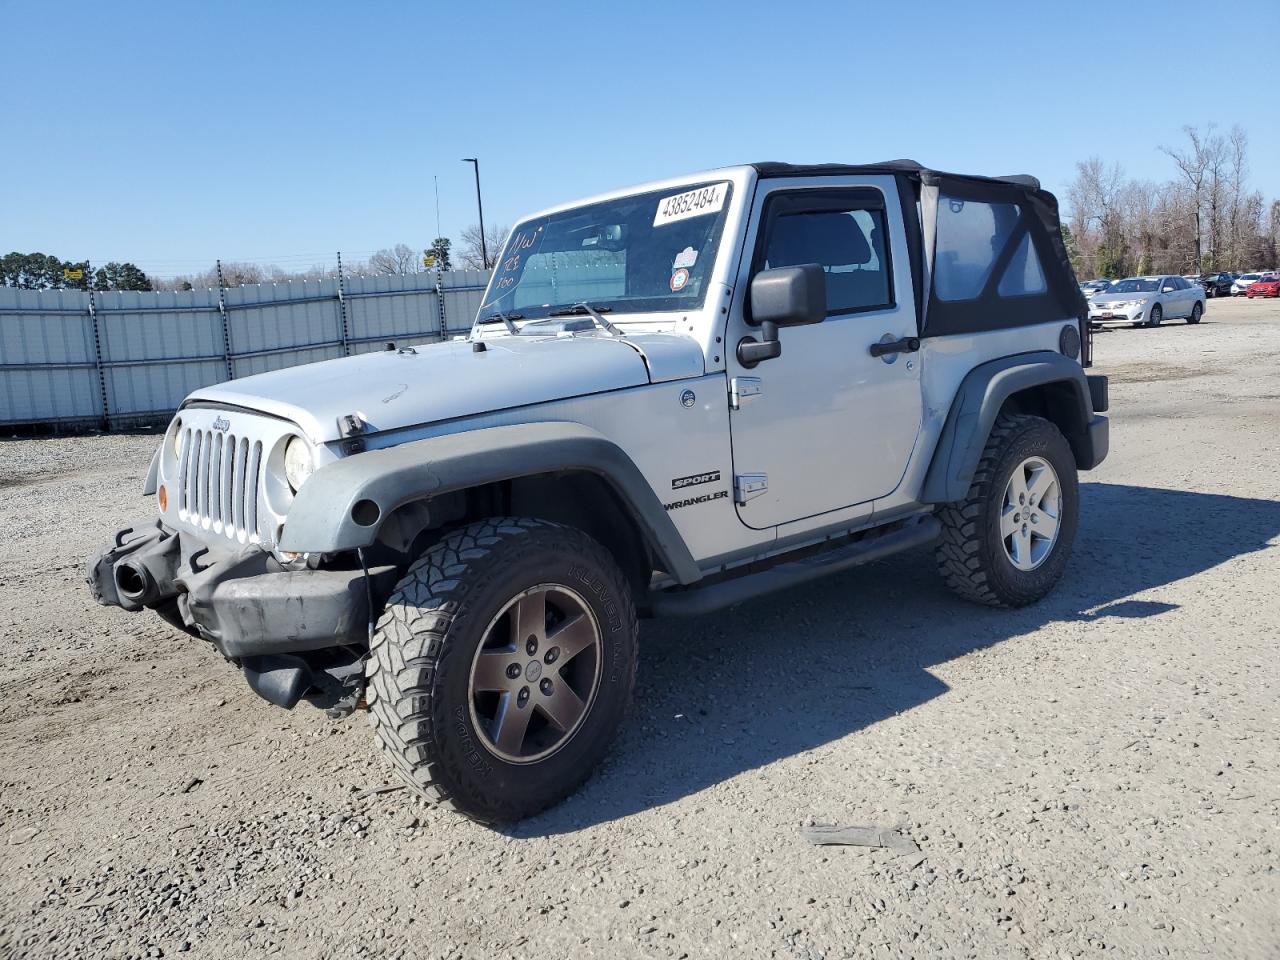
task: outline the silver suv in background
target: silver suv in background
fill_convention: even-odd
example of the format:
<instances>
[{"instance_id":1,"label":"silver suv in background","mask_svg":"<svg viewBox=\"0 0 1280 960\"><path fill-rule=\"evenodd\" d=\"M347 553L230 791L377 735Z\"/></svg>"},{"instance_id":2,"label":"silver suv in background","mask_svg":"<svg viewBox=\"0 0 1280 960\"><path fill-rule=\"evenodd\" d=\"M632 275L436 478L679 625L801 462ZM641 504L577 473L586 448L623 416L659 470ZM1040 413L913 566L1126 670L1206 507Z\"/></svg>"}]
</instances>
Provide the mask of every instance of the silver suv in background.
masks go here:
<instances>
[{"instance_id":1,"label":"silver suv in background","mask_svg":"<svg viewBox=\"0 0 1280 960\"><path fill-rule=\"evenodd\" d=\"M1089 318L1091 326L1112 326L1125 325L1154 327L1169 319L1181 318L1192 324L1199 323L1205 308L1206 293L1202 285L1191 283L1181 276L1171 275L1128 278L1115 282L1105 293L1097 295L1089 302Z\"/></svg>"}]
</instances>

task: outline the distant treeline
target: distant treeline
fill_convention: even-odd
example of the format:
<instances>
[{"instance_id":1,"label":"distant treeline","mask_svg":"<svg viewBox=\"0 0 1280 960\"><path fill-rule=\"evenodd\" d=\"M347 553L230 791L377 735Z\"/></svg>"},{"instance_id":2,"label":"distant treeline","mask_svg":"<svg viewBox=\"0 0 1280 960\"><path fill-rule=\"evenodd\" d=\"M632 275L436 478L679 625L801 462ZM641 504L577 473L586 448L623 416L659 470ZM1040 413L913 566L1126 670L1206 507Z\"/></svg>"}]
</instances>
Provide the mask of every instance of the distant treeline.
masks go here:
<instances>
[{"instance_id":1,"label":"distant treeline","mask_svg":"<svg viewBox=\"0 0 1280 960\"><path fill-rule=\"evenodd\" d=\"M1263 195L1249 185L1248 136L1238 125L1223 135L1211 124L1204 128L1183 127L1184 141L1179 145L1158 148L1169 158L1174 177L1162 183L1129 178L1118 164L1106 165L1097 157L1078 163L1076 176L1066 191L1064 235L1079 279L1110 278L1149 274L1182 274L1271 268L1276 265L1280 234L1280 200L1265 201Z\"/></svg>"},{"instance_id":2,"label":"distant treeline","mask_svg":"<svg viewBox=\"0 0 1280 960\"><path fill-rule=\"evenodd\" d=\"M92 269L89 261L63 260L52 254L12 252L0 259L0 286L28 289L133 290L187 290L219 287L219 265L223 286L326 279L336 275L336 265L319 264L303 269L285 269L273 264L225 260L201 271L166 278L150 277L133 263L109 263ZM377 251L365 260L343 260L343 271L348 275L401 275L458 268L480 270L493 265L510 229L499 226L486 229L486 243L481 245L479 228L474 226L462 229L462 250L455 252L450 238L439 237L423 250L401 243Z\"/></svg>"}]
</instances>

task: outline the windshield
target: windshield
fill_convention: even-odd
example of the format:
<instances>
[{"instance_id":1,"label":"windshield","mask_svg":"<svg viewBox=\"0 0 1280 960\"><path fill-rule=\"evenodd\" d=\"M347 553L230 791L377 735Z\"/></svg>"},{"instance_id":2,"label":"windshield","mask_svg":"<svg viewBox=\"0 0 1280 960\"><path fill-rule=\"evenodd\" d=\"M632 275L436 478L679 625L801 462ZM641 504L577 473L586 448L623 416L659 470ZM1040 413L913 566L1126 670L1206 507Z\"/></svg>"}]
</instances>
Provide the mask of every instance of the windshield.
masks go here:
<instances>
[{"instance_id":1,"label":"windshield","mask_svg":"<svg viewBox=\"0 0 1280 960\"><path fill-rule=\"evenodd\" d=\"M1157 292L1159 280L1149 279L1127 279L1113 283L1108 293L1134 293Z\"/></svg>"},{"instance_id":2,"label":"windshield","mask_svg":"<svg viewBox=\"0 0 1280 960\"><path fill-rule=\"evenodd\" d=\"M1255 274L1246 274L1239 278L1240 279L1246 281L1255 281L1259 279L1259 275Z\"/></svg>"},{"instance_id":3,"label":"windshield","mask_svg":"<svg viewBox=\"0 0 1280 960\"><path fill-rule=\"evenodd\" d=\"M523 222L514 229L499 261L478 316L480 322L503 314L513 319L539 318L586 301L594 308L614 313L697 309L703 302L729 207L732 185L727 181L671 190L655 191L583 206Z\"/></svg>"}]
</instances>

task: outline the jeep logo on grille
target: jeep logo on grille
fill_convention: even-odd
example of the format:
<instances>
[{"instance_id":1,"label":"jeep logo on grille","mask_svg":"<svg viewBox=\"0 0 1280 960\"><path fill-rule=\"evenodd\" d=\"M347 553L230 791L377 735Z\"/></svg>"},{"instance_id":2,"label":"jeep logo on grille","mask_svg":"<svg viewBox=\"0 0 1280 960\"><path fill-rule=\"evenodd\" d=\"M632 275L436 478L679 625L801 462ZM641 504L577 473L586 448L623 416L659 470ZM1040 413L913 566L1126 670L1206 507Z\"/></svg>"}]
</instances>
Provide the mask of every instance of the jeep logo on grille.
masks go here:
<instances>
[{"instance_id":1,"label":"jeep logo on grille","mask_svg":"<svg viewBox=\"0 0 1280 960\"><path fill-rule=\"evenodd\" d=\"M212 424L212 429L219 431L227 431L230 426L229 420L228 420L220 416L214 420Z\"/></svg>"}]
</instances>

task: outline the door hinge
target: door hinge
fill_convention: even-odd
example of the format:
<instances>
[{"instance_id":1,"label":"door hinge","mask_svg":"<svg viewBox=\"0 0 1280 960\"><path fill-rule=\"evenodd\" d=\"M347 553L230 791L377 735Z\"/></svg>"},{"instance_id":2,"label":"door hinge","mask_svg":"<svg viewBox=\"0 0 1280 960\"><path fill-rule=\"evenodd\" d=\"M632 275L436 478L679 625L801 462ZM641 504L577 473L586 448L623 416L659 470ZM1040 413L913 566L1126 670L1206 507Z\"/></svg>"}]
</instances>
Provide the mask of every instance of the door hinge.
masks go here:
<instances>
[{"instance_id":1,"label":"door hinge","mask_svg":"<svg viewBox=\"0 0 1280 960\"><path fill-rule=\"evenodd\" d=\"M734 481L735 501L738 505L742 505L754 498L768 491L768 479L766 474L741 474L735 476Z\"/></svg>"},{"instance_id":2,"label":"door hinge","mask_svg":"<svg viewBox=\"0 0 1280 960\"><path fill-rule=\"evenodd\" d=\"M740 409L744 403L762 394L762 380L757 377L735 377L730 380L729 402L730 408L735 410Z\"/></svg>"}]
</instances>

